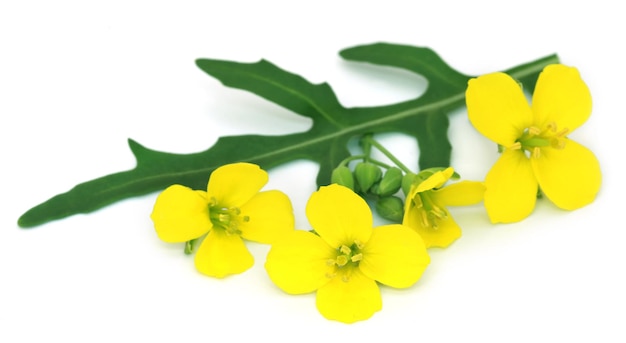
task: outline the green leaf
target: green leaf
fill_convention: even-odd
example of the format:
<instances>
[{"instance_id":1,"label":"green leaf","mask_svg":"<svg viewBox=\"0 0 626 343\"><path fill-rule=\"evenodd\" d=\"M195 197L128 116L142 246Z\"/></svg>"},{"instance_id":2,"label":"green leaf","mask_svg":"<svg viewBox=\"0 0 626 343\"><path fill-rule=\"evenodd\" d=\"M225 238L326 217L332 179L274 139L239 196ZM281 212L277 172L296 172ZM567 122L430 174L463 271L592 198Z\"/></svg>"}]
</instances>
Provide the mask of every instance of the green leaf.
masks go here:
<instances>
[{"instance_id":1,"label":"green leaf","mask_svg":"<svg viewBox=\"0 0 626 343\"><path fill-rule=\"evenodd\" d=\"M429 82L427 91L419 98L387 106L344 108L328 84L313 84L299 76L281 69L265 60L254 63L244 63L206 59L196 60L198 67L227 86L247 90L314 121L312 127L307 132L278 136L245 135L220 138L211 148L202 152L190 154L175 154L151 150L130 139L129 146L137 161L135 169L112 174L79 184L67 192L56 196L30 209L17 220L20 227L31 227L79 213L88 213L120 200L161 190L172 184L181 184L196 189L205 189L210 173L219 166L234 162L244 161L257 164L266 170L294 160L307 159L319 163L320 169L317 178L317 185L328 184L333 169L350 154L346 144L353 137L376 132L401 132L417 138L420 149L420 168L449 165L451 147L447 137L448 113L464 105L464 91L469 77L455 71L430 49L408 46L378 43L346 49L340 53L346 59L402 68L424 76ZM538 74L545 65L558 62L558 57L551 55L507 71L514 77L533 85Z\"/></svg>"}]
</instances>

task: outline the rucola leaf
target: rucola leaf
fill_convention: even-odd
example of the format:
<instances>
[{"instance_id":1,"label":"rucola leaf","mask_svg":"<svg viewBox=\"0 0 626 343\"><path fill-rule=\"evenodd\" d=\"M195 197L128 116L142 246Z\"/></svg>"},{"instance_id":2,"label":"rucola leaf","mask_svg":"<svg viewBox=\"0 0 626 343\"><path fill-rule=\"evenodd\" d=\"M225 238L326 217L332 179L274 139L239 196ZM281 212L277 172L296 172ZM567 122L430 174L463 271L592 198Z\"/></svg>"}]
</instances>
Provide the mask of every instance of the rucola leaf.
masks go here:
<instances>
[{"instance_id":1,"label":"rucola leaf","mask_svg":"<svg viewBox=\"0 0 626 343\"><path fill-rule=\"evenodd\" d=\"M306 159L320 163L317 185L328 184L333 167L349 155L347 144L352 137L375 132L399 132L416 137L420 150L420 168L450 165L451 146L447 138L448 113L464 105L464 93L469 77L450 68L435 52L427 48L379 43L346 49L340 53L345 59L401 68L421 75L428 80L428 89L419 98L387 106L344 108L328 84L313 84L298 75L287 72L264 60L254 63L244 63L206 59L196 60L198 67L227 86L247 90L303 116L313 119L313 126L306 132L277 136L246 135L222 137L209 149L199 153L187 154L175 154L151 150L130 139L129 146L137 161L134 169L104 176L78 185L65 193L57 195L27 211L17 220L20 227L32 227L75 214L91 212L119 200L160 190L172 184L182 184L195 189L204 189L211 172L220 165L241 161L255 163L266 169L294 160ZM557 55L551 55L506 71L532 89L539 73L547 64L558 63Z\"/></svg>"}]
</instances>

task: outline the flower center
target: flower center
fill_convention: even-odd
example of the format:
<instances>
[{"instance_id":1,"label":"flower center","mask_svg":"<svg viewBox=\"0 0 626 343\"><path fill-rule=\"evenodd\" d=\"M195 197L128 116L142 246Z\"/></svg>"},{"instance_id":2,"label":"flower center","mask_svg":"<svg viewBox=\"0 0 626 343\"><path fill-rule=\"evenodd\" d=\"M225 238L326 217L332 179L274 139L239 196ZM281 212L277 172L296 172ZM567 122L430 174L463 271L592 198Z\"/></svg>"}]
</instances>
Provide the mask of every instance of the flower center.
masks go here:
<instances>
[{"instance_id":1,"label":"flower center","mask_svg":"<svg viewBox=\"0 0 626 343\"><path fill-rule=\"evenodd\" d=\"M565 138L569 130L567 127L559 130L556 123L550 122L543 131L540 128L532 126L524 130L522 136L516 140L516 142L508 149L520 149L528 153L529 157L538 158L541 156L541 149L549 147L556 149L564 149L566 142Z\"/></svg>"},{"instance_id":2,"label":"flower center","mask_svg":"<svg viewBox=\"0 0 626 343\"><path fill-rule=\"evenodd\" d=\"M229 208L220 206L217 202L215 198L211 198L209 205L209 216L214 228L219 228L224 230L228 234L235 234L240 235L241 231L239 225L241 221L246 222L251 219L247 216L241 216L241 210L236 207Z\"/></svg>"},{"instance_id":3,"label":"flower center","mask_svg":"<svg viewBox=\"0 0 626 343\"><path fill-rule=\"evenodd\" d=\"M440 220L444 220L448 218L447 212L443 209L435 204L431 199L429 190L427 191L418 193L412 200L416 210L418 211L422 225L426 228L438 229L438 223Z\"/></svg>"},{"instance_id":4,"label":"flower center","mask_svg":"<svg viewBox=\"0 0 626 343\"><path fill-rule=\"evenodd\" d=\"M359 262L363 259L363 255L361 251L363 245L359 240L355 240L352 245L341 245L337 250L337 254L335 258L332 258L327 261L327 265L336 267L334 273L325 275L329 278L333 278L339 273L340 273L344 282L349 282L350 269L358 266Z\"/></svg>"}]
</instances>

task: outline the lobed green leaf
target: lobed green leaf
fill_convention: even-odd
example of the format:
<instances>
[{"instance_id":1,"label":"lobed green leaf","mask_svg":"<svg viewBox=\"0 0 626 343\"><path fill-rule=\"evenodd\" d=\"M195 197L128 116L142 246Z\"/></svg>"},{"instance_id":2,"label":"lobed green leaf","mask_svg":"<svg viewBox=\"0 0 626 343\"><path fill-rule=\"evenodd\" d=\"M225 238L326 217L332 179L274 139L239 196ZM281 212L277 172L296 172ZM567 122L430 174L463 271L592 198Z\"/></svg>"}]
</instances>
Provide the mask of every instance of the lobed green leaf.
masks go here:
<instances>
[{"instance_id":1,"label":"lobed green leaf","mask_svg":"<svg viewBox=\"0 0 626 343\"><path fill-rule=\"evenodd\" d=\"M345 49L339 54L348 60L401 68L421 75L428 80L428 88L424 94L416 99L386 106L345 108L340 103L329 84L312 84L300 76L286 71L264 60L254 63L243 63L199 58L196 62L199 68L220 81L226 86L249 91L292 111L313 120L313 126L306 132L279 136L246 135L222 137L210 148L202 152L190 154L175 154L151 150L130 139L129 146L137 161L136 168L112 174L79 184L67 192L57 195L27 211L18 220L18 226L25 228L37 226L47 222L80 213L88 213L123 199L161 190L172 184L181 184L196 189L204 189L211 172L221 165L243 161L257 164L266 170L291 161L305 159L320 163L317 185L329 184L332 170L349 154L347 144L350 139L367 133L386 132L400 132L416 137L420 151L419 168L449 166L452 147L447 137L448 113L464 105L464 93L469 76L464 75L449 67L432 49L402 45L379 43ZM551 55L506 71L525 84L527 88L532 90L538 74L547 64L558 63L558 57Z\"/></svg>"}]
</instances>

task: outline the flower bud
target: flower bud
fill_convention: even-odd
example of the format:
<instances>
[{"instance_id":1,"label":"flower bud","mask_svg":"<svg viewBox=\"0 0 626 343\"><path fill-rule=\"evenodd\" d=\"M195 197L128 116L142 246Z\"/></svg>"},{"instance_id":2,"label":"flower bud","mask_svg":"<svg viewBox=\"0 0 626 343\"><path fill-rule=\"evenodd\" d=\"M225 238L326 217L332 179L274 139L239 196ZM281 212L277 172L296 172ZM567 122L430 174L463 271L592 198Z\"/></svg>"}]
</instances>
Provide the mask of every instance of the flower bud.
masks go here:
<instances>
[{"instance_id":1,"label":"flower bud","mask_svg":"<svg viewBox=\"0 0 626 343\"><path fill-rule=\"evenodd\" d=\"M402 190L405 196L406 197L409 193L412 185L416 182L417 178L417 175L413 173L406 173L402 179Z\"/></svg>"},{"instance_id":2,"label":"flower bud","mask_svg":"<svg viewBox=\"0 0 626 343\"><path fill-rule=\"evenodd\" d=\"M404 206L403 202L400 198L395 196L379 198L375 206L377 213L383 218L398 223L402 222L404 214Z\"/></svg>"},{"instance_id":3,"label":"flower bud","mask_svg":"<svg viewBox=\"0 0 626 343\"><path fill-rule=\"evenodd\" d=\"M361 191L365 193L377 182L381 179L382 173L379 167L373 164L366 162L362 162L357 164L355 168L355 175L356 179Z\"/></svg>"},{"instance_id":4,"label":"flower bud","mask_svg":"<svg viewBox=\"0 0 626 343\"><path fill-rule=\"evenodd\" d=\"M331 183L335 183L346 187L354 191L354 178L350 169L346 166L339 166L332 171L331 178Z\"/></svg>"},{"instance_id":5,"label":"flower bud","mask_svg":"<svg viewBox=\"0 0 626 343\"><path fill-rule=\"evenodd\" d=\"M399 168L393 167L387 170L381 180L378 186L377 190L377 194L382 197L385 197L396 193L400 188L402 183L403 175L402 171Z\"/></svg>"}]
</instances>

